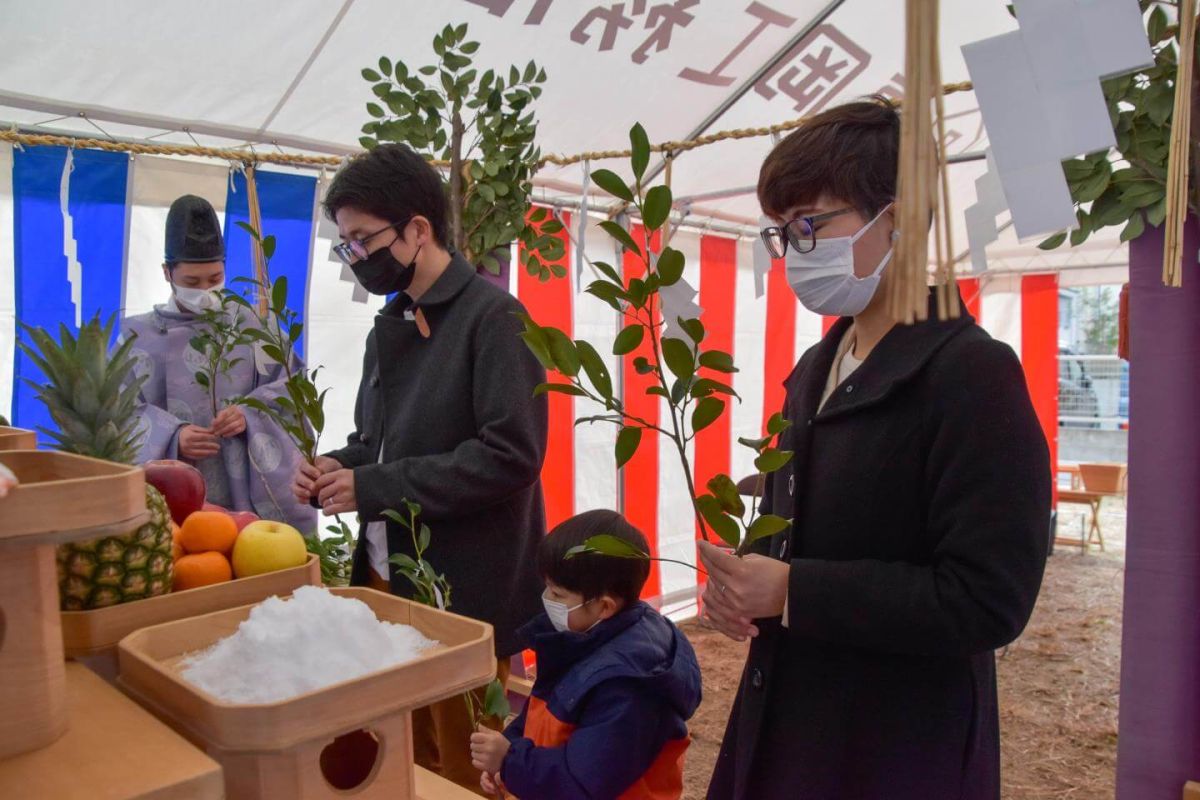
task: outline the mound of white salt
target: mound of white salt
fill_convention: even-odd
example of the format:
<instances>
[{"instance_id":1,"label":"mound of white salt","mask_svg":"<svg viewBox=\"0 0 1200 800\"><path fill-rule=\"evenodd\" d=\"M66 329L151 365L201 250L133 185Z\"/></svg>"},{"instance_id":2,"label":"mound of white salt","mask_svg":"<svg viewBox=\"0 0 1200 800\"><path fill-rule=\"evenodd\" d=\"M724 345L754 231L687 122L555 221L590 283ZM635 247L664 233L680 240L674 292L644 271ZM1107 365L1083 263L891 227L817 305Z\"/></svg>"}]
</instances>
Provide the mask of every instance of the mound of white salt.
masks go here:
<instances>
[{"instance_id":1,"label":"mound of white salt","mask_svg":"<svg viewBox=\"0 0 1200 800\"><path fill-rule=\"evenodd\" d=\"M297 589L289 601L272 596L255 607L236 632L206 650L190 655L183 662L183 678L224 702L244 704L259 704L279 701L415 659L424 650L437 644L410 626L379 621L372 610L360 600L336 596L323 588L308 586Z\"/></svg>"}]
</instances>

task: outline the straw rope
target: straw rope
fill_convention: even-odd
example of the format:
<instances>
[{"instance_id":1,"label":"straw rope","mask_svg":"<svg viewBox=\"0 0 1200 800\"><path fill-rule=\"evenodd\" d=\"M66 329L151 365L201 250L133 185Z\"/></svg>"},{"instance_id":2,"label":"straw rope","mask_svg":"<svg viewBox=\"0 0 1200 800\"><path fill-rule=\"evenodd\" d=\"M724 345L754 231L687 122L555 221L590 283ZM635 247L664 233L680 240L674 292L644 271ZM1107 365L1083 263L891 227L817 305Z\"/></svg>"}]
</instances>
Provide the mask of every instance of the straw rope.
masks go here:
<instances>
[{"instance_id":1,"label":"straw rope","mask_svg":"<svg viewBox=\"0 0 1200 800\"><path fill-rule=\"evenodd\" d=\"M949 201L948 179L945 174L944 115L939 93L940 67L938 52L938 0L906 0L906 42L905 59L906 97L910 105L910 113L901 114L901 133L895 216L899 237L894 250L895 263L891 272L887 301L890 314L899 322L909 324L928 318L929 225L934 225L937 266L938 317L944 319L958 316L957 294L955 290L949 209L942 206ZM936 128L931 111L935 106L937 113Z\"/></svg>"},{"instance_id":2,"label":"straw rope","mask_svg":"<svg viewBox=\"0 0 1200 800\"><path fill-rule=\"evenodd\" d=\"M1182 270L1184 227L1188 213L1189 149L1191 121L1196 28L1196 0L1181 0L1179 10L1179 38L1180 44L1167 168L1165 232L1163 251L1163 284L1177 288L1182 285Z\"/></svg>"},{"instance_id":3,"label":"straw rope","mask_svg":"<svg viewBox=\"0 0 1200 800\"><path fill-rule=\"evenodd\" d=\"M196 146L138 143L45 134L31 134L10 130L0 132L0 140L20 145L73 147L148 155L198 156L242 163L247 165L261 163L308 166L340 166L345 158L338 156L318 156L286 152L270 153L241 148L216 148ZM801 126L809 117L802 117L766 127L732 129L680 141L668 141L650 146L653 152L667 152L675 154L723 141L753 138L789 131ZM568 156L547 154L541 157L537 163L538 170L547 165L568 166L587 160L624 159L632 155L629 149L586 152ZM970 91L973 85L966 81L944 85L942 92L946 94ZM443 160L430 160L431 165L447 168L450 162Z\"/></svg>"}]
</instances>

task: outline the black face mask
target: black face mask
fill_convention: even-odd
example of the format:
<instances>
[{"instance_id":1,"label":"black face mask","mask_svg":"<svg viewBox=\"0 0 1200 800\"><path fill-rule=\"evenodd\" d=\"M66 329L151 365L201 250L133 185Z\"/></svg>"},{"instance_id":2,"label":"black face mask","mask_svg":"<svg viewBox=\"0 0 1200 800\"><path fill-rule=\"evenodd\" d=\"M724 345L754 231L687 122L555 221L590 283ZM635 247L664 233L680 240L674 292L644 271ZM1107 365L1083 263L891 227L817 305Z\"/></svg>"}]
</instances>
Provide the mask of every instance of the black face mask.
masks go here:
<instances>
[{"instance_id":1,"label":"black face mask","mask_svg":"<svg viewBox=\"0 0 1200 800\"><path fill-rule=\"evenodd\" d=\"M404 291L411 285L415 270L417 256L421 250L419 245L412 261L407 266L392 256L390 245L369 254L367 258L353 263L350 267L359 283L370 293L384 296Z\"/></svg>"}]
</instances>

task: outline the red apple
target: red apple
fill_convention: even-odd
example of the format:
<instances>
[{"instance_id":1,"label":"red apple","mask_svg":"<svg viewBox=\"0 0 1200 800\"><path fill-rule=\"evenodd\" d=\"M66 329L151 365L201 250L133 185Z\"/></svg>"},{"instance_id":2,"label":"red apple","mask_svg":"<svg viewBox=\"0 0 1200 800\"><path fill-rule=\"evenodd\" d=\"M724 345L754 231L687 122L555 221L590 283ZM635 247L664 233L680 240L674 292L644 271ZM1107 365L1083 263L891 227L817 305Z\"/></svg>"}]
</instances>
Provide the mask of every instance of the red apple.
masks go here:
<instances>
[{"instance_id":1,"label":"red apple","mask_svg":"<svg viewBox=\"0 0 1200 800\"><path fill-rule=\"evenodd\" d=\"M206 487L202 474L194 467L181 461L169 460L155 460L144 464L146 482L153 486L164 495L174 521L181 525L188 515L203 508L206 491Z\"/></svg>"},{"instance_id":2,"label":"red apple","mask_svg":"<svg viewBox=\"0 0 1200 800\"><path fill-rule=\"evenodd\" d=\"M248 511L236 511L234 512L229 512L237 527L239 533L250 523L259 521L261 519L255 514Z\"/></svg>"}]
</instances>

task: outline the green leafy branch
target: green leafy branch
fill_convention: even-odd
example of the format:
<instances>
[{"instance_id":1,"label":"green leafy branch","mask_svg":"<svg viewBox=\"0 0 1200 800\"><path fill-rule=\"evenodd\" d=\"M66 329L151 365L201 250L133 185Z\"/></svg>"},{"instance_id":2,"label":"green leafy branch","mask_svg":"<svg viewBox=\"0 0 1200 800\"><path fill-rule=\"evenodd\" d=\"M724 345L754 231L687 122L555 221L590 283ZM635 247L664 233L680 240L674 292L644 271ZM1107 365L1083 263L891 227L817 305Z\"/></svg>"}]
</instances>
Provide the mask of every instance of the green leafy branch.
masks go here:
<instances>
[{"instance_id":1,"label":"green leafy branch","mask_svg":"<svg viewBox=\"0 0 1200 800\"><path fill-rule=\"evenodd\" d=\"M534 142L538 123L530 106L541 94L547 73L531 61L523 69L511 65L507 72L487 69L481 75L472 58L481 44L467 38L467 24L444 27L432 40L437 62L412 70L404 60L381 57L375 66L361 70L363 78L371 83L376 100L365 105L371 120L364 124L359 142L368 150L384 142L403 142L430 159L449 161L448 184L451 245L473 263L499 275L498 249L518 238L538 264L562 258L562 244L530 229L525 217L540 152Z\"/></svg>"},{"instance_id":2,"label":"green leafy branch","mask_svg":"<svg viewBox=\"0 0 1200 800\"><path fill-rule=\"evenodd\" d=\"M414 556L395 552L388 560L413 586L414 600L424 605L446 611L451 605L451 587L443 574L437 573L425 556L431 541L431 529L419 520L422 506L405 498L402 502L407 515L388 509L381 512L384 517L396 523L410 533ZM466 692L463 696L475 729L488 717L504 720L510 712L505 688L498 679L494 679L487 687L482 705L477 702L472 692Z\"/></svg>"},{"instance_id":3,"label":"green leafy branch","mask_svg":"<svg viewBox=\"0 0 1200 800\"><path fill-rule=\"evenodd\" d=\"M642 181L651 154L647 134L639 123L630 131L633 186L627 185L616 173L602 168L591 173L591 182L636 210L643 223L641 243L616 221L601 222L600 227L643 265L642 276L626 279L610 263L595 263L602 276L585 290L614 309L626 321L611 350L616 357L632 358L636 373L653 378L644 393L665 401L669 419L663 424L653 423L632 412L614 390L612 377L595 347L584 339L573 340L556 327L540 325L527 315L519 315L525 327L521 338L546 369L558 373L563 380L539 385L534 394L556 393L585 398L604 407L605 414L580 418L576 422L617 424L615 455L618 468L624 467L634 456L648 430L669 438L679 456L701 535L708 539L710 527L724 543L743 554L755 540L787 530L790 521L772 514L758 516L753 508L748 514L731 477L719 474L706 483L707 493L698 494L687 450L688 444L727 411L727 397L741 399L724 377L737 371L731 353L703 347L707 334L700 319L676 319L686 338L665 335L661 291L681 281L686 263L682 252L667 246L654 258L651 237L668 222L674 198L668 186L645 187ZM790 424L779 414L769 422L765 439L739 441L755 453L761 481L790 462L792 453L771 444ZM593 550L603 552L603 542Z\"/></svg>"},{"instance_id":4,"label":"green leafy branch","mask_svg":"<svg viewBox=\"0 0 1200 800\"><path fill-rule=\"evenodd\" d=\"M323 539L317 535L304 536L308 552L318 556L323 584L329 586L345 586L349 585L353 556L356 540L348 524L337 515L335 524L330 524L326 529L333 535Z\"/></svg>"},{"instance_id":5,"label":"green leafy branch","mask_svg":"<svg viewBox=\"0 0 1200 800\"><path fill-rule=\"evenodd\" d=\"M220 308L206 310L199 314L200 332L189 340L189 347L200 354L203 360L201 368L194 373L194 381L208 393L214 419L220 410L220 402L218 394L218 384L221 376L227 376L232 369L245 359L232 356L241 347L251 342L242 324L239 310L231 299L231 293L222 294Z\"/></svg>"},{"instance_id":6,"label":"green leafy branch","mask_svg":"<svg viewBox=\"0 0 1200 800\"><path fill-rule=\"evenodd\" d=\"M1055 249L1068 240L1073 247L1083 243L1091 234L1110 226L1123 225L1119 240L1125 243L1141 235L1148 226L1159 227L1166 216L1166 178L1178 59L1178 25L1171 24L1161 2L1139 0L1141 10L1146 13L1147 32L1156 62L1147 69L1101 82L1116 140L1115 160L1107 150L1063 162L1066 179L1075 204L1078 227L1072 231L1063 231L1044 240L1039 246L1043 250ZM1200 187L1194 179L1186 194L1191 214L1200 215ZM1200 128L1194 127L1188 147L1192 165L1200 162ZM1193 96L1191 116L1196 119L1200 102Z\"/></svg>"}]
</instances>

